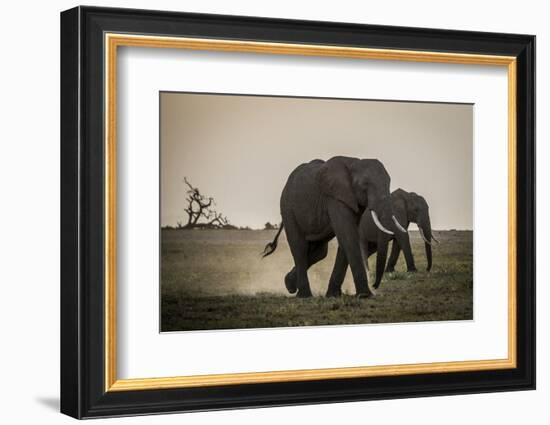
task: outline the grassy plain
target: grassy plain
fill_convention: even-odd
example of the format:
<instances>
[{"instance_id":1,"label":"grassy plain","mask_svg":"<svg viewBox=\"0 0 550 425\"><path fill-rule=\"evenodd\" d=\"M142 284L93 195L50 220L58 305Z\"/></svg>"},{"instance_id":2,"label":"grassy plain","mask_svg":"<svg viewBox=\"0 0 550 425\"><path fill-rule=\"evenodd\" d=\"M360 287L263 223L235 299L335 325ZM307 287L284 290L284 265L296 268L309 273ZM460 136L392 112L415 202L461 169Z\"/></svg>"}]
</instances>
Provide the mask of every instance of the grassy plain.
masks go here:
<instances>
[{"instance_id":1,"label":"grassy plain","mask_svg":"<svg viewBox=\"0 0 550 425\"><path fill-rule=\"evenodd\" d=\"M433 247L433 267L429 273L424 271L426 264L423 244L417 232L410 232L415 260L419 272L407 274L402 254L393 273L386 273L375 297L370 299L358 299L353 296L355 292L349 269L343 286L344 296L338 299L324 297L336 252L336 241L330 243L328 257L309 269L309 278L314 297L310 299L298 299L286 292L283 280L286 273L294 265L283 231L276 252L263 260L260 255L266 243L271 241L276 231L216 230L187 230L163 229L161 247L161 331L175 331L356 324L456 320L469 320L473 318L473 262L472 231L443 231L434 233L441 243ZM374 269L375 255L369 261L371 273Z\"/></svg>"}]
</instances>

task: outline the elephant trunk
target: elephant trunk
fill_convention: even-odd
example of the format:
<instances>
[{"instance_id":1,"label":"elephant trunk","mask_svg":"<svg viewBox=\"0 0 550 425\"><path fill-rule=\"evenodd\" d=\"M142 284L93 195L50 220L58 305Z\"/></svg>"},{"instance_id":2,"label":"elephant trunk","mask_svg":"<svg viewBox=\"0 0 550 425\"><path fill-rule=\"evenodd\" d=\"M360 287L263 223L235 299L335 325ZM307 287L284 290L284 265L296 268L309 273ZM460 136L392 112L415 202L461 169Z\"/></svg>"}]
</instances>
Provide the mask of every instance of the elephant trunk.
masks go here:
<instances>
[{"instance_id":1,"label":"elephant trunk","mask_svg":"<svg viewBox=\"0 0 550 425\"><path fill-rule=\"evenodd\" d=\"M378 288L381 282L386 265L388 245L390 240L389 236L381 232L379 232L377 244L376 272L375 282L373 286L376 290Z\"/></svg>"},{"instance_id":2,"label":"elephant trunk","mask_svg":"<svg viewBox=\"0 0 550 425\"><path fill-rule=\"evenodd\" d=\"M430 271L432 266L432 248L430 244L425 243L425 247L427 262L427 271Z\"/></svg>"},{"instance_id":3,"label":"elephant trunk","mask_svg":"<svg viewBox=\"0 0 550 425\"><path fill-rule=\"evenodd\" d=\"M432 248L431 244L432 238L432 231L429 216L418 223L418 227L422 238L423 238L425 246L426 257L427 261L427 266L426 270L430 272L432 265Z\"/></svg>"}]
</instances>

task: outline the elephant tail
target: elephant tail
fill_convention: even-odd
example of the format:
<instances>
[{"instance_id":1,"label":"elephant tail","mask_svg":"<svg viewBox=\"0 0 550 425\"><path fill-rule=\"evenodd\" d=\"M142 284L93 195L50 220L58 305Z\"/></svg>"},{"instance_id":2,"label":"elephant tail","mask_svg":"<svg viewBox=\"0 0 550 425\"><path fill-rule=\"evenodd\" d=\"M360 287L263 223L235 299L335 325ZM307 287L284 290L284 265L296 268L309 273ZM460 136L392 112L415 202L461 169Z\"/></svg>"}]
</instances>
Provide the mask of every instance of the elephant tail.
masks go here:
<instances>
[{"instance_id":1,"label":"elephant tail","mask_svg":"<svg viewBox=\"0 0 550 425\"><path fill-rule=\"evenodd\" d=\"M278 242L278 237L279 239L280 234L284 227L284 224L281 222L279 229L273 241L268 243L265 247L263 252L262 253L262 258L263 258L270 255L276 250Z\"/></svg>"}]
</instances>

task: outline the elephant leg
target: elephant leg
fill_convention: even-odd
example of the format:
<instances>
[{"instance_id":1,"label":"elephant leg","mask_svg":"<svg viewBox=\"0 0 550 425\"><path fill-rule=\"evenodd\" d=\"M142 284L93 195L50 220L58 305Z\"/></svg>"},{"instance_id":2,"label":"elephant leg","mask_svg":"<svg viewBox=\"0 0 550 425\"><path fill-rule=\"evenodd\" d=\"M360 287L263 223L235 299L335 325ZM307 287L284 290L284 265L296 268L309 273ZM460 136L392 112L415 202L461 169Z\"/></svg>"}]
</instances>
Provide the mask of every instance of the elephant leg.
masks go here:
<instances>
[{"instance_id":1,"label":"elephant leg","mask_svg":"<svg viewBox=\"0 0 550 425\"><path fill-rule=\"evenodd\" d=\"M360 297L371 297L373 294L369 287L363 258L362 257L359 238L357 218L354 213L340 202L333 200L328 200L328 211L332 226L337 238L339 245L343 250L351 269L356 289L356 295Z\"/></svg>"},{"instance_id":2,"label":"elephant leg","mask_svg":"<svg viewBox=\"0 0 550 425\"><path fill-rule=\"evenodd\" d=\"M285 286L287 290L290 294L295 294L298 288L297 285L297 278L296 267L293 267L285 276L284 280L285 282Z\"/></svg>"},{"instance_id":3,"label":"elephant leg","mask_svg":"<svg viewBox=\"0 0 550 425\"><path fill-rule=\"evenodd\" d=\"M328 242L310 242L308 249L308 268L320 261L326 257L328 252ZM288 291L292 294L296 292L297 288L297 280L296 267L294 267L285 275L285 285Z\"/></svg>"},{"instance_id":4,"label":"elephant leg","mask_svg":"<svg viewBox=\"0 0 550 425\"><path fill-rule=\"evenodd\" d=\"M396 240L393 240L392 245L392 247L389 260L386 268L386 272L394 272L395 270L395 266L399 257L401 249L399 245Z\"/></svg>"},{"instance_id":5,"label":"elephant leg","mask_svg":"<svg viewBox=\"0 0 550 425\"><path fill-rule=\"evenodd\" d=\"M287 239L295 265L296 283L297 297L311 297L312 295L307 275L309 243L302 235L296 223L292 220L286 220L285 225Z\"/></svg>"},{"instance_id":6,"label":"elephant leg","mask_svg":"<svg viewBox=\"0 0 550 425\"><path fill-rule=\"evenodd\" d=\"M402 247L403 252L407 266L407 272L416 272L417 270L415 265L411 247L409 235L405 234L406 235L400 235L399 245ZM394 241L394 246L397 242L399 241Z\"/></svg>"},{"instance_id":7,"label":"elephant leg","mask_svg":"<svg viewBox=\"0 0 550 425\"><path fill-rule=\"evenodd\" d=\"M285 282L285 286L287 290L290 294L292 294L296 293L297 289L297 282L296 267L293 267L285 276L284 280Z\"/></svg>"},{"instance_id":8,"label":"elephant leg","mask_svg":"<svg viewBox=\"0 0 550 425\"><path fill-rule=\"evenodd\" d=\"M342 293L341 289L347 270L348 266L348 262L344 250L340 247L338 247L336 258L332 273L330 277L329 283L326 295L326 297L340 297Z\"/></svg>"},{"instance_id":9,"label":"elephant leg","mask_svg":"<svg viewBox=\"0 0 550 425\"><path fill-rule=\"evenodd\" d=\"M345 253L341 247L339 247L337 253L335 262L331 276L329 281L329 285L327 290L326 297L338 297L342 295L341 287L344 281L348 266L348 262ZM376 244L368 243L361 246L362 253L365 263L367 279L369 283L369 274L368 259L376 250Z\"/></svg>"}]
</instances>

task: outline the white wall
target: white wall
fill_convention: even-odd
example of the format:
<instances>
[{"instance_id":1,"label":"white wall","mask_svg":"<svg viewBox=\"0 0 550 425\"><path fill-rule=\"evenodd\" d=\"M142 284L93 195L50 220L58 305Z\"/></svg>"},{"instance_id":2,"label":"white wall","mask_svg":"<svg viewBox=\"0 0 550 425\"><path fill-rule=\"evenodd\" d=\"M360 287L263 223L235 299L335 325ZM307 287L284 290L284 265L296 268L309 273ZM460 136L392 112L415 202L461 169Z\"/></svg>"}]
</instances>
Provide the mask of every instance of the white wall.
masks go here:
<instances>
[{"instance_id":1,"label":"white wall","mask_svg":"<svg viewBox=\"0 0 550 425\"><path fill-rule=\"evenodd\" d=\"M77 4L69 1L55 0L47 2L5 2L2 8L0 86L0 175L2 200L0 214L0 281L5 292L0 299L1 346L0 355L0 392L2 423L28 423L34 419L43 423L69 423L69 418L57 414L59 370L59 120L59 12ZM357 2L343 0L326 2L219 0L174 1L164 0L97 1L95 5L145 8L351 22L537 34L538 90L538 217L550 215L550 200L547 188L550 177L550 168L543 162L550 156L549 131L548 76L550 72L550 30L544 1L468 1L452 2L430 1ZM230 424L293 423L298 420L319 424L345 420L388 424L400 422L430 424L458 424L487 422L513 425L528 419L541 424L550 416L545 406L550 398L550 352L549 312L543 308L550 298L548 286L549 274L542 266L550 256L550 248L540 242L549 232L540 226L538 241L538 360L538 390L534 392L506 393L254 410L146 417L112 420L108 423L179 423L184 420L191 424L226 423Z\"/></svg>"}]
</instances>

